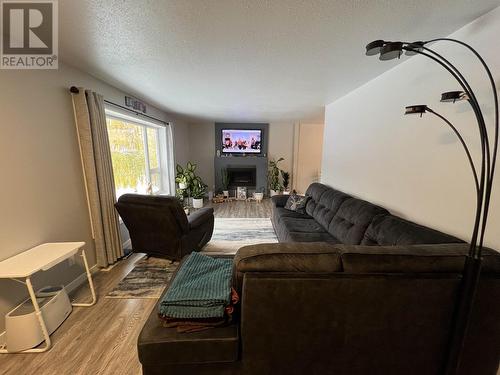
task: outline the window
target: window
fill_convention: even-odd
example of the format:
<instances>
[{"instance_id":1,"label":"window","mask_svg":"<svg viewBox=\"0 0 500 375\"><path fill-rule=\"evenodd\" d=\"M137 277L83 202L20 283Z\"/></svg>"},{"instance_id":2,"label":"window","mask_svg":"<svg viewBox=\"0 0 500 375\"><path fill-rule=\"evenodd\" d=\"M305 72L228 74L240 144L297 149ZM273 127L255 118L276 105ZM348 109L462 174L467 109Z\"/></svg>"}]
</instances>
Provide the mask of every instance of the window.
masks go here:
<instances>
[{"instance_id":1,"label":"window","mask_svg":"<svg viewBox=\"0 0 500 375\"><path fill-rule=\"evenodd\" d=\"M125 193L154 194L171 194L173 181L173 159L171 141L170 127L147 121L106 108L106 115L108 134L111 152L115 184L117 198Z\"/></svg>"}]
</instances>

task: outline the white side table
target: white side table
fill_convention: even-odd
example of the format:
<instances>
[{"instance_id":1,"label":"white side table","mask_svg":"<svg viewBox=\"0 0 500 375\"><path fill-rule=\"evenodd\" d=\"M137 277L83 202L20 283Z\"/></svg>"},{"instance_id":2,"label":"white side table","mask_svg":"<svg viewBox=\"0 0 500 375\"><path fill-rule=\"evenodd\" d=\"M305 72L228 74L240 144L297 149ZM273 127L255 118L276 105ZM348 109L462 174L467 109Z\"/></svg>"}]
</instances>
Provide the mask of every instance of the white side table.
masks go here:
<instances>
[{"instance_id":1,"label":"white side table","mask_svg":"<svg viewBox=\"0 0 500 375\"><path fill-rule=\"evenodd\" d=\"M27 349L21 353L38 353L47 351L51 346L51 340L47 330L45 322L36 299L35 293L31 281L31 276L40 271L45 271L59 263L75 255L81 248L81 252L92 297L92 301L88 303L72 303L73 306L79 306L86 307L94 305L97 301L91 274L89 268L85 252L82 248L85 244L85 242L65 242L61 243L49 243L43 244L4 260L0 262L0 279L11 279L25 284L27 288L32 302L44 337L45 345L43 348L39 348ZM4 349L0 349L0 353L9 353L8 348ZM17 280L19 279L25 279L25 281Z\"/></svg>"}]
</instances>

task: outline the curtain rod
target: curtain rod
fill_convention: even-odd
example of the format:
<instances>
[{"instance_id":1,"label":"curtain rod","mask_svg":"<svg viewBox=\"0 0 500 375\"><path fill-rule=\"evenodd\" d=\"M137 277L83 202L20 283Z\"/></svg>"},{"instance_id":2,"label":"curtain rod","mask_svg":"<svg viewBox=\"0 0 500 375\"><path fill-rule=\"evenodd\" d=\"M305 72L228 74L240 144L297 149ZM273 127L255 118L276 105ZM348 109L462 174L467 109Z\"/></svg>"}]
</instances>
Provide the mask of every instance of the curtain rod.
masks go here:
<instances>
[{"instance_id":1,"label":"curtain rod","mask_svg":"<svg viewBox=\"0 0 500 375\"><path fill-rule=\"evenodd\" d=\"M130 112L134 113L135 115L139 115L156 121L161 123L165 125L168 125L169 123L163 120L158 119L152 116L139 112L136 111L124 106L115 103L107 100L104 100L105 103L115 106ZM71 87L70 88L70 92L75 94L79 94L79 90L77 87L73 86Z\"/></svg>"}]
</instances>

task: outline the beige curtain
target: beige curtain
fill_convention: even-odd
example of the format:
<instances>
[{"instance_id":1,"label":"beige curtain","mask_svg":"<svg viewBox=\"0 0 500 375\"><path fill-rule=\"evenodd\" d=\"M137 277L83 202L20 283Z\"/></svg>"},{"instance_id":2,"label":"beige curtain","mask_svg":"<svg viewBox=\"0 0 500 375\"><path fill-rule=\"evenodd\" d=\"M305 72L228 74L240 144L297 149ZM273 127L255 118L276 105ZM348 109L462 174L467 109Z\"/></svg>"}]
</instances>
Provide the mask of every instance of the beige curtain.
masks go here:
<instances>
[{"instance_id":1,"label":"beige curtain","mask_svg":"<svg viewBox=\"0 0 500 375\"><path fill-rule=\"evenodd\" d=\"M72 93L72 97L82 163L86 191L93 238L94 238L98 266L105 267L116 262L118 258L124 256L120 238L118 215L114 207L116 199L112 162L107 129L103 95L79 87L79 93Z\"/></svg>"}]
</instances>

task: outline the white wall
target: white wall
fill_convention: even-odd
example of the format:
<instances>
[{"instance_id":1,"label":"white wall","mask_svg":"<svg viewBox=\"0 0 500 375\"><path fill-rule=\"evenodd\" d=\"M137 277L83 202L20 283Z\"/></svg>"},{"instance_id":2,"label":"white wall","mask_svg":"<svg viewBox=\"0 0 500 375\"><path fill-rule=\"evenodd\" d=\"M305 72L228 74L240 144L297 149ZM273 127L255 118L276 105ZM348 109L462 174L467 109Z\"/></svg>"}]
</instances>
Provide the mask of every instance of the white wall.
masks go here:
<instances>
[{"instance_id":1,"label":"white wall","mask_svg":"<svg viewBox=\"0 0 500 375\"><path fill-rule=\"evenodd\" d=\"M209 191L214 189L214 167L215 145L215 124L212 122L202 122L194 122L190 124L188 137L189 141L189 160L197 164L197 168L196 172L208 186Z\"/></svg>"},{"instance_id":2,"label":"white wall","mask_svg":"<svg viewBox=\"0 0 500 375\"><path fill-rule=\"evenodd\" d=\"M301 123L295 125L294 165L293 170L294 177L292 187L300 194L304 194L311 183L320 181L323 145L324 123Z\"/></svg>"},{"instance_id":3,"label":"white wall","mask_svg":"<svg viewBox=\"0 0 500 375\"><path fill-rule=\"evenodd\" d=\"M326 107L322 181L342 190L386 207L394 213L469 240L473 224L475 194L472 176L464 153L459 143L448 127L438 119L427 113L422 119L417 116L403 116L405 105L425 104L449 118L460 130L471 147L471 151L477 159L479 151L478 135L473 114L468 103L439 103L440 95L443 91L458 90L459 86L448 73L435 63L424 57L418 56L408 60ZM500 7L456 32L451 36L469 43L479 51L490 66L498 85L500 78L500 56L496 42L500 33ZM491 91L481 67L472 55L461 47L447 43L440 43L432 46L458 65L470 80L484 109L492 131L492 108ZM496 173L486 245L500 249L500 174ZM371 57L373 64L383 64L375 57ZM391 38L405 37L395 35Z\"/></svg>"},{"instance_id":4,"label":"white wall","mask_svg":"<svg viewBox=\"0 0 500 375\"><path fill-rule=\"evenodd\" d=\"M0 216L0 261L43 242L64 241L86 241L90 266L95 265L95 255L91 235L71 99L68 88L73 85L86 87L101 93L109 100L118 103L124 103L124 93L80 71L67 66L61 65L59 70L21 71L0 70L0 205L2 212ZM54 285L69 283L82 273L82 267L62 264L52 270L39 274L34 281L39 287L46 283ZM12 307L26 297L25 287L12 281L0 280L0 317ZM166 121L174 120L174 135L177 146L187 143L182 131L186 124L148 105L148 114ZM0 319L0 332L3 331L4 319ZM184 158L182 151L175 154L180 159Z\"/></svg>"},{"instance_id":5,"label":"white wall","mask_svg":"<svg viewBox=\"0 0 500 375\"><path fill-rule=\"evenodd\" d=\"M269 124L269 134L268 155L270 159L277 159L283 157L285 160L279 163L280 168L291 173L292 174L293 167L294 135L294 123L290 122L284 123L279 123L273 122Z\"/></svg>"}]
</instances>

